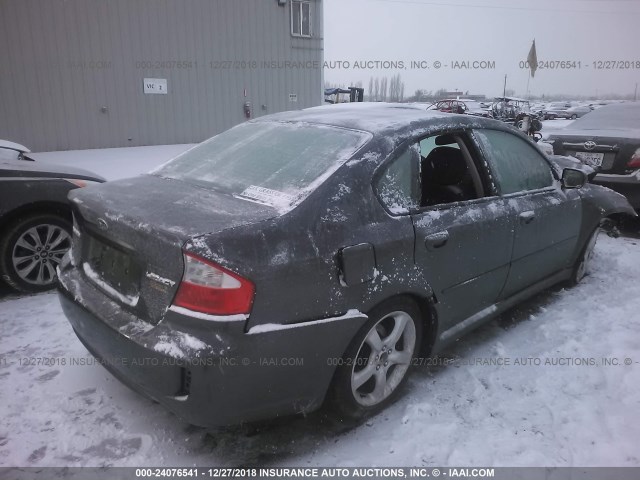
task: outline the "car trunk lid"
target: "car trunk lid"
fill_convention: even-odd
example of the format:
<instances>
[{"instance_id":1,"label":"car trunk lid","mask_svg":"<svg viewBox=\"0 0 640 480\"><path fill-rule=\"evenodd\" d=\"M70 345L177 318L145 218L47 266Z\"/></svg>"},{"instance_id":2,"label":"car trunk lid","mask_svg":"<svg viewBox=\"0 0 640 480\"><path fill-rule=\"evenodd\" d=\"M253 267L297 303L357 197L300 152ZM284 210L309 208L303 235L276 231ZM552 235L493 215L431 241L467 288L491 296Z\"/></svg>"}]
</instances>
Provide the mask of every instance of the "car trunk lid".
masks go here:
<instances>
[{"instance_id":1,"label":"car trunk lid","mask_svg":"<svg viewBox=\"0 0 640 480\"><path fill-rule=\"evenodd\" d=\"M161 320L174 297L182 277L184 265L182 247L188 240L201 235L261 221L278 215L273 208L211 191L179 181L146 175L139 177L113 182L74 191L70 196L74 212L74 242L73 247L74 263L80 267L89 281L111 298L144 320L154 324Z\"/></svg>"},{"instance_id":2,"label":"car trunk lid","mask_svg":"<svg viewBox=\"0 0 640 480\"><path fill-rule=\"evenodd\" d=\"M574 132L568 131L561 134L553 134L550 139L554 145L554 150L559 154L572 156L579 159L584 163L598 169L601 173L612 173L623 174L629 171L628 163L634 153L640 146L640 133L635 137L629 132L618 130L607 131L603 130L594 131L592 135L588 130Z\"/></svg>"}]
</instances>

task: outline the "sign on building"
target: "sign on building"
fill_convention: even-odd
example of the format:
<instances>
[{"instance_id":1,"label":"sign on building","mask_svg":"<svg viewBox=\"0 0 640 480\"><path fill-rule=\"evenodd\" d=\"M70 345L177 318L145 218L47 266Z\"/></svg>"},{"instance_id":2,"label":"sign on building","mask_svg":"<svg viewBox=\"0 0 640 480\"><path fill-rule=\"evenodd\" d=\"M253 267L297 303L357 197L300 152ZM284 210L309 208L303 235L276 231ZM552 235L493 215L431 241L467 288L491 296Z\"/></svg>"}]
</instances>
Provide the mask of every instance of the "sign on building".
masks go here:
<instances>
[{"instance_id":1,"label":"sign on building","mask_svg":"<svg viewBox=\"0 0 640 480\"><path fill-rule=\"evenodd\" d=\"M143 88L144 94L168 94L167 85L167 79L151 78L143 78Z\"/></svg>"}]
</instances>

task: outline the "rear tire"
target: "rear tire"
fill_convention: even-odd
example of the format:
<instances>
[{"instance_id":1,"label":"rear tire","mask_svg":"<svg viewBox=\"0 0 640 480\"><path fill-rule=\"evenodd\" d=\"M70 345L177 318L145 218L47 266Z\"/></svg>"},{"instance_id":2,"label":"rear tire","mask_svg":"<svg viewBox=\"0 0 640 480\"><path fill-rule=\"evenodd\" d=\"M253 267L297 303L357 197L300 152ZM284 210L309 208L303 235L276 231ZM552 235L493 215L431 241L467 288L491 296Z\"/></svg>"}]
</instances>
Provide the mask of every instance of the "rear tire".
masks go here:
<instances>
[{"instance_id":1,"label":"rear tire","mask_svg":"<svg viewBox=\"0 0 640 480\"><path fill-rule=\"evenodd\" d=\"M574 266L571 278L570 279L570 284L574 286L581 282L589 272L589 267L600 230L599 225L591 234L584 247Z\"/></svg>"},{"instance_id":2,"label":"rear tire","mask_svg":"<svg viewBox=\"0 0 640 480\"><path fill-rule=\"evenodd\" d=\"M28 293L41 292L52 288L57 284L56 268L71 245L71 223L63 217L52 214L35 214L21 218L7 226L5 230L6 234L0 239L0 274L8 285L19 291Z\"/></svg>"},{"instance_id":3,"label":"rear tire","mask_svg":"<svg viewBox=\"0 0 640 480\"><path fill-rule=\"evenodd\" d=\"M378 412L394 401L406 380L414 358L420 350L422 335L422 322L420 309L414 302L405 297L397 297L384 302L369 313L369 319L356 335L347 349L340 365L336 370L330 398L331 405L344 420L360 420Z\"/></svg>"},{"instance_id":4,"label":"rear tire","mask_svg":"<svg viewBox=\"0 0 640 480\"><path fill-rule=\"evenodd\" d=\"M577 115L576 114L572 114L574 115L571 115L571 119L573 120L577 119Z\"/></svg>"}]
</instances>

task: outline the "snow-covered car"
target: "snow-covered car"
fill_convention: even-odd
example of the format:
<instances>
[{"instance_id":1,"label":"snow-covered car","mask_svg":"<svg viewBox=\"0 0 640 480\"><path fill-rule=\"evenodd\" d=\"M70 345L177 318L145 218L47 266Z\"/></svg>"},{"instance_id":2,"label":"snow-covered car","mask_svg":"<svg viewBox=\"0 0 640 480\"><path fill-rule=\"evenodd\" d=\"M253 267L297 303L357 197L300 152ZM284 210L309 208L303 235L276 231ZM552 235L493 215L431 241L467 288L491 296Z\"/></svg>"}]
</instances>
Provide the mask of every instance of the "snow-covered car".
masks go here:
<instances>
[{"instance_id":1,"label":"snow-covered car","mask_svg":"<svg viewBox=\"0 0 640 480\"><path fill-rule=\"evenodd\" d=\"M491 110L491 106L481 102L475 100L463 99L462 101L464 102L467 108L464 113L470 115L481 116L487 118L493 118Z\"/></svg>"},{"instance_id":2,"label":"snow-covered car","mask_svg":"<svg viewBox=\"0 0 640 480\"><path fill-rule=\"evenodd\" d=\"M573 156L596 170L597 174L593 180L594 183L605 186L626 196L630 203L636 210L640 210L640 103L622 103L604 106L573 122L568 128L552 133L547 140L553 147L556 154Z\"/></svg>"},{"instance_id":3,"label":"snow-covered car","mask_svg":"<svg viewBox=\"0 0 640 480\"><path fill-rule=\"evenodd\" d=\"M506 124L485 118L371 104L344 104L266 116L239 125L182 154L150 174L71 192L74 218L72 249L60 265L59 299L78 338L120 380L194 424L208 427L313 411L328 401L345 418L361 418L382 409L398 395L409 371L421 355L434 355L485 321L560 281L578 282L585 276L602 219L615 214L635 215L625 198L607 189L586 183L586 174L574 168L558 169L529 139Z\"/></svg>"},{"instance_id":4,"label":"snow-covered car","mask_svg":"<svg viewBox=\"0 0 640 480\"><path fill-rule=\"evenodd\" d=\"M40 162L28 161L24 154L29 151L23 146L12 144L10 149L0 145L0 276L9 285L17 290L25 292L37 292L55 287L57 266L71 244L71 212L66 195L72 190L92 182L103 182L103 178L84 170ZM2 149L12 152L19 156L2 156Z\"/></svg>"},{"instance_id":5,"label":"snow-covered car","mask_svg":"<svg viewBox=\"0 0 640 480\"><path fill-rule=\"evenodd\" d=\"M542 111L541 115L544 120L553 120L559 118L566 119L570 119L573 115L567 111L571 108L570 104L560 103L562 104L552 104L548 106Z\"/></svg>"},{"instance_id":6,"label":"snow-covered car","mask_svg":"<svg viewBox=\"0 0 640 480\"><path fill-rule=\"evenodd\" d=\"M569 115L569 119L576 119L581 117L593 111L592 110L591 108L587 106L574 106L576 107L571 107L566 110L567 114Z\"/></svg>"},{"instance_id":7,"label":"snow-covered car","mask_svg":"<svg viewBox=\"0 0 640 480\"><path fill-rule=\"evenodd\" d=\"M31 152L28 148L20 144L0 139L0 161L5 160L27 160L32 161L34 160L26 155L26 154Z\"/></svg>"}]
</instances>

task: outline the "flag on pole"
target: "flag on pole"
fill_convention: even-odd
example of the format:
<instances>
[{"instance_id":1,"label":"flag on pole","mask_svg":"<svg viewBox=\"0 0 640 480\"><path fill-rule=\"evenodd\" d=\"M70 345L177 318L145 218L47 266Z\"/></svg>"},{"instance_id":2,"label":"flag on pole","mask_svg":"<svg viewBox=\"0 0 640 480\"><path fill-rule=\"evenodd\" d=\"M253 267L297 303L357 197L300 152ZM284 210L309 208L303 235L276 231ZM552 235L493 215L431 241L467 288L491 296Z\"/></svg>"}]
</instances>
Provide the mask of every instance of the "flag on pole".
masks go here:
<instances>
[{"instance_id":1,"label":"flag on pole","mask_svg":"<svg viewBox=\"0 0 640 480\"><path fill-rule=\"evenodd\" d=\"M527 60L531 73L531 77L534 77L536 71L538 67L537 55L536 50L535 41L534 39L528 55Z\"/></svg>"}]
</instances>

